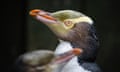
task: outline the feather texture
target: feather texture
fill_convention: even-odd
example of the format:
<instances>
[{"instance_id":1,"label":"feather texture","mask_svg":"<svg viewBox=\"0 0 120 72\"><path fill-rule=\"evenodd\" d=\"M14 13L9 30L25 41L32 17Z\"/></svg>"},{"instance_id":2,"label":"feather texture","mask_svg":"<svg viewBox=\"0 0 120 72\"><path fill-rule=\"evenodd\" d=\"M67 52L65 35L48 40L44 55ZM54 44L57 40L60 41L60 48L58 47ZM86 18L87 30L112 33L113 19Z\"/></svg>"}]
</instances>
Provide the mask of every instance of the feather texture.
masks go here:
<instances>
[{"instance_id":1,"label":"feather texture","mask_svg":"<svg viewBox=\"0 0 120 72\"><path fill-rule=\"evenodd\" d=\"M70 72L92 72L90 71L85 69L80 65L79 65L77 56L73 58L65 64L58 67L57 70L58 70L61 72L67 72L65 71ZM60 43L57 47L55 51L55 55L61 54L70 50L72 50L71 42L70 44L69 42L60 40ZM55 72L57 72L56 70ZM60 71L60 70L61 70L62 71Z\"/></svg>"}]
</instances>

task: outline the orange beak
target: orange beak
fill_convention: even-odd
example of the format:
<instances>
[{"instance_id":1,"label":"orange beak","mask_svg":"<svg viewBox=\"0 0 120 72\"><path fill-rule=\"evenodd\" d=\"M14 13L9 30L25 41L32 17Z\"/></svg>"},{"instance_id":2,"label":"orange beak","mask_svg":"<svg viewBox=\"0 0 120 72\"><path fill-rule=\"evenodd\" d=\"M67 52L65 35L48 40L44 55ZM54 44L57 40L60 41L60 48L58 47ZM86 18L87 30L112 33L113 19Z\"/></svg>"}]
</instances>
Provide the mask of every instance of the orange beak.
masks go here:
<instances>
[{"instance_id":1,"label":"orange beak","mask_svg":"<svg viewBox=\"0 0 120 72\"><path fill-rule=\"evenodd\" d=\"M73 48L72 52L74 53L72 54L79 55L84 51L82 49L78 48Z\"/></svg>"},{"instance_id":2,"label":"orange beak","mask_svg":"<svg viewBox=\"0 0 120 72\"><path fill-rule=\"evenodd\" d=\"M62 63L67 62L74 57L80 55L83 51L79 48L73 48L73 50L71 50L62 54L55 56L57 57L53 60L52 64L58 64Z\"/></svg>"},{"instance_id":3,"label":"orange beak","mask_svg":"<svg viewBox=\"0 0 120 72\"><path fill-rule=\"evenodd\" d=\"M49 15L51 14L48 12L42 11L44 10L35 9L33 11L32 9L29 13L32 17L39 16L40 16L46 19L51 20L57 20L53 17Z\"/></svg>"}]
</instances>

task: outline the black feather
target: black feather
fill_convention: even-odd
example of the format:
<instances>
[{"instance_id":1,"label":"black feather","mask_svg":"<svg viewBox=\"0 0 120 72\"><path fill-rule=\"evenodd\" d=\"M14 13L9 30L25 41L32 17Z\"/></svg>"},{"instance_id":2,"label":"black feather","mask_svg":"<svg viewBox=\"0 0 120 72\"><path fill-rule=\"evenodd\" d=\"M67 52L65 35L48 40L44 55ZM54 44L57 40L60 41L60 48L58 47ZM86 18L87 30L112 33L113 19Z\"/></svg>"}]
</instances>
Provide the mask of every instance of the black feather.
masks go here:
<instances>
[{"instance_id":1,"label":"black feather","mask_svg":"<svg viewBox=\"0 0 120 72\"><path fill-rule=\"evenodd\" d=\"M71 41L72 39L71 43L74 49L75 48L82 48L83 49L83 53L78 57L80 61L81 60L84 60L89 62L93 62L97 59L96 58L98 52L99 42L97 37L96 30L94 26L89 24L85 22L81 22L81 23L76 24L75 30L74 28L73 31L71 33L72 37L71 35ZM81 36L79 36L80 33Z\"/></svg>"},{"instance_id":2,"label":"black feather","mask_svg":"<svg viewBox=\"0 0 120 72\"><path fill-rule=\"evenodd\" d=\"M82 67L92 72L102 72L99 66L95 63L89 63L91 62L87 63L89 62L83 62L81 65Z\"/></svg>"}]
</instances>

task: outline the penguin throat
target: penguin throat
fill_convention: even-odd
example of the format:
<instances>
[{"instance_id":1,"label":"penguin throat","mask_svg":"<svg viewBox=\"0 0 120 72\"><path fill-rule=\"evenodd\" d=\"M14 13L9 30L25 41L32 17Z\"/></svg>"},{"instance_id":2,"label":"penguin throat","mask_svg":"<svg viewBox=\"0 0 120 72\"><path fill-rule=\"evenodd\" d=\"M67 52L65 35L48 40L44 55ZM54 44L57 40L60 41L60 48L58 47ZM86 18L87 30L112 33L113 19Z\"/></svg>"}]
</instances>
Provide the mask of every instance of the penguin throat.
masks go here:
<instances>
[{"instance_id":1,"label":"penguin throat","mask_svg":"<svg viewBox=\"0 0 120 72\"><path fill-rule=\"evenodd\" d=\"M86 70L80 65L79 65L77 56L74 57L66 63L64 64L60 64L56 69L54 72L91 72L87 70ZM55 55L64 54L62 53L69 51L70 49L71 51L73 47L72 46L70 42L66 41L60 40L60 42L56 48L55 53Z\"/></svg>"},{"instance_id":2,"label":"penguin throat","mask_svg":"<svg viewBox=\"0 0 120 72\"><path fill-rule=\"evenodd\" d=\"M60 42L56 48L55 53L55 55L57 55L61 54L70 50L72 50L72 46L70 42L61 40L58 41Z\"/></svg>"}]
</instances>

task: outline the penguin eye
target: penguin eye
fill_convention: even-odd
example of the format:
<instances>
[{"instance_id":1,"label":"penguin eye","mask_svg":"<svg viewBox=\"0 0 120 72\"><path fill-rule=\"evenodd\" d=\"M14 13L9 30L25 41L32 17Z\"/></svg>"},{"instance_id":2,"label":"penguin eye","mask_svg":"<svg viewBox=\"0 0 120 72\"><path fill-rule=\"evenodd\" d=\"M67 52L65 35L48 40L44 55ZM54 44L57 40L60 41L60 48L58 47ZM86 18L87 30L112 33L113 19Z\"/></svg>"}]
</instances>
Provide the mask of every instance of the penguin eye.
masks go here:
<instances>
[{"instance_id":1,"label":"penguin eye","mask_svg":"<svg viewBox=\"0 0 120 72\"><path fill-rule=\"evenodd\" d=\"M64 21L64 24L69 27L70 26L73 24L72 21Z\"/></svg>"},{"instance_id":2,"label":"penguin eye","mask_svg":"<svg viewBox=\"0 0 120 72\"><path fill-rule=\"evenodd\" d=\"M64 25L66 29L70 29L74 27L75 24L74 24L72 20L65 20L64 23Z\"/></svg>"}]
</instances>

